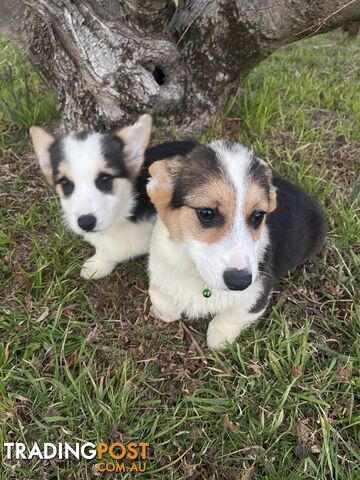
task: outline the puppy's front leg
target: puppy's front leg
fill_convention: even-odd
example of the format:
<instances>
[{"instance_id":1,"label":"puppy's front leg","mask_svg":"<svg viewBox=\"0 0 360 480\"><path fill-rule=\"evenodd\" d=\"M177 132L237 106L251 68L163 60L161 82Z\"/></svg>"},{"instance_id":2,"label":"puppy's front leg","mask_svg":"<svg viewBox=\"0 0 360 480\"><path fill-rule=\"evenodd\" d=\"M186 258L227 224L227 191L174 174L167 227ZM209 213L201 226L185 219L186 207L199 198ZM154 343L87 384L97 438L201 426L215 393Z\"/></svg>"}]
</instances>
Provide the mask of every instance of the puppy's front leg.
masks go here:
<instances>
[{"instance_id":1,"label":"puppy's front leg","mask_svg":"<svg viewBox=\"0 0 360 480\"><path fill-rule=\"evenodd\" d=\"M225 348L227 342L229 343L233 343L242 330L257 320L265 310L255 313L240 312L236 310L227 310L216 315L209 324L207 332L207 343L210 348L215 349L220 349Z\"/></svg>"},{"instance_id":2,"label":"puppy's front leg","mask_svg":"<svg viewBox=\"0 0 360 480\"><path fill-rule=\"evenodd\" d=\"M98 279L104 277L112 272L118 262L113 261L106 258L102 255L97 252L94 255L84 262L83 266L80 273L81 277L88 279Z\"/></svg>"},{"instance_id":3,"label":"puppy's front leg","mask_svg":"<svg viewBox=\"0 0 360 480\"><path fill-rule=\"evenodd\" d=\"M158 287L150 286L149 291L150 298L151 302L151 306L150 311L151 315L166 322L172 322L181 319L181 310L175 305L171 301Z\"/></svg>"}]
</instances>

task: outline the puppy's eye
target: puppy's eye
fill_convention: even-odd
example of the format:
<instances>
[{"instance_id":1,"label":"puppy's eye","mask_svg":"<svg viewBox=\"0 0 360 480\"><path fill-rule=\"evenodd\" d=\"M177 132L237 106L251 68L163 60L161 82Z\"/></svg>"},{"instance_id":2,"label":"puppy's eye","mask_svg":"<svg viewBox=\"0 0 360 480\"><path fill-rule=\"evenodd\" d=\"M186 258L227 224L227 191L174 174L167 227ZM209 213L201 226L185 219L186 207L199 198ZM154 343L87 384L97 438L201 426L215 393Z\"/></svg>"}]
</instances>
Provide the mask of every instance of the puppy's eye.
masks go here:
<instances>
[{"instance_id":1,"label":"puppy's eye","mask_svg":"<svg viewBox=\"0 0 360 480\"><path fill-rule=\"evenodd\" d=\"M254 211L251 215L249 221L250 219L250 223L253 228L256 229L260 226L265 216L265 212L261 211Z\"/></svg>"},{"instance_id":2,"label":"puppy's eye","mask_svg":"<svg viewBox=\"0 0 360 480\"><path fill-rule=\"evenodd\" d=\"M225 219L224 215L220 212L218 208L210 208L206 207L204 208L195 208L196 213L200 223L203 228L217 228L222 227L225 223Z\"/></svg>"},{"instance_id":3,"label":"puppy's eye","mask_svg":"<svg viewBox=\"0 0 360 480\"><path fill-rule=\"evenodd\" d=\"M109 174L100 174L98 178L99 182L105 183L109 182L112 178Z\"/></svg>"},{"instance_id":4,"label":"puppy's eye","mask_svg":"<svg viewBox=\"0 0 360 480\"><path fill-rule=\"evenodd\" d=\"M198 217L201 222L208 223L212 221L214 219L215 215L215 210L210 208L198 208L200 209L196 209L196 212Z\"/></svg>"},{"instance_id":5,"label":"puppy's eye","mask_svg":"<svg viewBox=\"0 0 360 480\"><path fill-rule=\"evenodd\" d=\"M66 177L63 177L58 180L58 184L60 184L62 189L65 196L70 196L74 189L74 183L71 181Z\"/></svg>"},{"instance_id":6,"label":"puppy's eye","mask_svg":"<svg viewBox=\"0 0 360 480\"><path fill-rule=\"evenodd\" d=\"M111 191L112 187L112 182L113 178L110 174L104 173L100 173L95 181L95 183L98 189L102 191L107 192Z\"/></svg>"}]
</instances>

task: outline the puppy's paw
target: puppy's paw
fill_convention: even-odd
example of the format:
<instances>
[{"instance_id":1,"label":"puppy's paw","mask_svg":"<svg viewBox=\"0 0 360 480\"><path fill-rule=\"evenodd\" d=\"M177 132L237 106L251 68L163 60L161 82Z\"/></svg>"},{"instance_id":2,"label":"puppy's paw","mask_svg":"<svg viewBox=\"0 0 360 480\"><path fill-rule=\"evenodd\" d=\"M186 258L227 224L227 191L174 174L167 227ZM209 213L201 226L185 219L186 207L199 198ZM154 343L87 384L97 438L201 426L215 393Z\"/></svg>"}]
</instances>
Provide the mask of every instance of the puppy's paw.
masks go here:
<instances>
[{"instance_id":1,"label":"puppy's paw","mask_svg":"<svg viewBox=\"0 0 360 480\"><path fill-rule=\"evenodd\" d=\"M170 323L180 319L182 315L177 315L172 312L167 312L161 311L161 312L152 304L150 308L150 315L155 318L159 319L165 322Z\"/></svg>"},{"instance_id":2,"label":"puppy's paw","mask_svg":"<svg viewBox=\"0 0 360 480\"><path fill-rule=\"evenodd\" d=\"M89 279L99 279L104 277L111 273L116 266L116 262L113 262L98 256L96 253L95 255L86 260L81 270L80 274L82 278Z\"/></svg>"},{"instance_id":3,"label":"puppy's paw","mask_svg":"<svg viewBox=\"0 0 360 480\"><path fill-rule=\"evenodd\" d=\"M220 350L225 348L226 344L229 340L226 335L224 326L221 322L212 320L209 324L207 332L207 344L210 349Z\"/></svg>"},{"instance_id":4,"label":"puppy's paw","mask_svg":"<svg viewBox=\"0 0 360 480\"><path fill-rule=\"evenodd\" d=\"M166 322L173 322L181 318L181 311L175 304L171 303L171 300L163 293L159 287L151 285L149 289L150 300L151 304L150 311L150 315L156 318Z\"/></svg>"},{"instance_id":5,"label":"puppy's paw","mask_svg":"<svg viewBox=\"0 0 360 480\"><path fill-rule=\"evenodd\" d=\"M207 343L210 348L219 350L227 347L227 343L233 343L242 330L242 324L236 316L229 312L224 314L219 314L212 319L208 326L207 335Z\"/></svg>"}]
</instances>

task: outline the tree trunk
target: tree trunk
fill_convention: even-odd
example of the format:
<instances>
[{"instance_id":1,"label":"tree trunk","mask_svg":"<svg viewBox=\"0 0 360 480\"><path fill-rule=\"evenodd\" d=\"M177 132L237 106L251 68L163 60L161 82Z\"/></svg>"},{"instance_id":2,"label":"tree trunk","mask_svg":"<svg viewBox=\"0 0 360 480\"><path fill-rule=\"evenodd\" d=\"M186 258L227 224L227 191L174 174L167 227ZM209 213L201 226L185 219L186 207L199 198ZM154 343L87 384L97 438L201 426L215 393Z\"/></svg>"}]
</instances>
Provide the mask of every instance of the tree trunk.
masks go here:
<instances>
[{"instance_id":1,"label":"tree trunk","mask_svg":"<svg viewBox=\"0 0 360 480\"><path fill-rule=\"evenodd\" d=\"M170 0L0 0L0 31L19 46L50 82L57 95L60 113L70 129L103 128L131 121L141 113L152 113L156 121L168 131L175 128L180 132L198 133L209 124L212 115L221 108L226 98L237 91L241 79L257 64L278 47L337 27L346 23L360 19L360 0L324 0L319 2L305 0L180 0L178 7Z\"/></svg>"}]
</instances>

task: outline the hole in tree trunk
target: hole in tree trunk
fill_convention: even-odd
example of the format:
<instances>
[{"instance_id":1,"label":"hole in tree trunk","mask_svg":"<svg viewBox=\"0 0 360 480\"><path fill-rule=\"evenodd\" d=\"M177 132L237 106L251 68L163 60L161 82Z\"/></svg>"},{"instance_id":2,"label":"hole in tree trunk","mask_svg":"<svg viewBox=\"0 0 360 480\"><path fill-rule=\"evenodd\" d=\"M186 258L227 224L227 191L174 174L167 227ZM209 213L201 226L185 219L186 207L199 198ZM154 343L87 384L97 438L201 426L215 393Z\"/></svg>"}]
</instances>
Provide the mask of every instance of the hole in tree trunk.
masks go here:
<instances>
[{"instance_id":1,"label":"hole in tree trunk","mask_svg":"<svg viewBox=\"0 0 360 480\"><path fill-rule=\"evenodd\" d=\"M164 71L159 66L155 66L155 67L153 71L153 76L158 85L163 85L165 82L166 77Z\"/></svg>"}]
</instances>

